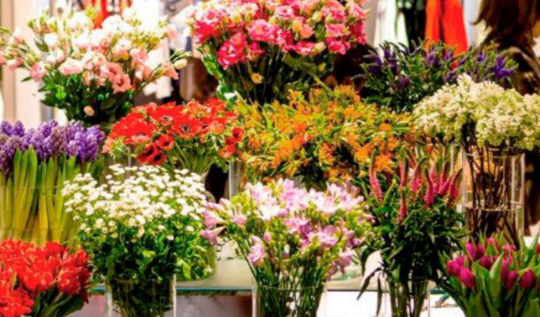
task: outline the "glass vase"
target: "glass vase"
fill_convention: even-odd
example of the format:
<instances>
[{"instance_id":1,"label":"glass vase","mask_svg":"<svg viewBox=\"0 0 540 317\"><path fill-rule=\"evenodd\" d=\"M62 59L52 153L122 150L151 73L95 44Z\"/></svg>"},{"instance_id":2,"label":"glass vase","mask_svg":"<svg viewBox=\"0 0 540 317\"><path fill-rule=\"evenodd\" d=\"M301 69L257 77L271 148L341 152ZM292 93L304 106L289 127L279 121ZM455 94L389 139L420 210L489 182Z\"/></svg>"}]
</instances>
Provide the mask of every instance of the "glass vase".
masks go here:
<instances>
[{"instance_id":1,"label":"glass vase","mask_svg":"<svg viewBox=\"0 0 540 317\"><path fill-rule=\"evenodd\" d=\"M154 280L133 282L135 281L128 281L110 280L106 282L107 312L108 317L176 317L176 283L175 278L161 281Z\"/></svg>"},{"instance_id":2,"label":"glass vase","mask_svg":"<svg viewBox=\"0 0 540 317\"><path fill-rule=\"evenodd\" d=\"M16 187L11 183L4 186L0 186L0 240L18 240L30 242L40 245L53 241L72 246L74 242L74 237L77 231L77 226L71 214L67 212L64 205L63 186L49 187L42 186L34 187Z\"/></svg>"},{"instance_id":3,"label":"glass vase","mask_svg":"<svg viewBox=\"0 0 540 317\"><path fill-rule=\"evenodd\" d=\"M508 242L518 243L524 227L524 176L525 166L523 154L513 155L499 155L497 150L478 147L471 153L465 153L463 161L464 166L463 189L462 197L464 209L467 213L467 220L469 229L473 237L488 236L498 233L504 234Z\"/></svg>"},{"instance_id":4,"label":"glass vase","mask_svg":"<svg viewBox=\"0 0 540 317\"><path fill-rule=\"evenodd\" d=\"M385 300L388 304L383 307L383 312L377 316L392 317L431 317L430 303L429 280L427 279L420 278L418 279L412 279L406 282L399 282L387 281L387 288L388 292Z\"/></svg>"},{"instance_id":5,"label":"glass vase","mask_svg":"<svg viewBox=\"0 0 540 317\"><path fill-rule=\"evenodd\" d=\"M310 287L285 288L269 286L263 286L256 283L253 290L253 317L326 317L326 288L324 284Z\"/></svg>"}]
</instances>

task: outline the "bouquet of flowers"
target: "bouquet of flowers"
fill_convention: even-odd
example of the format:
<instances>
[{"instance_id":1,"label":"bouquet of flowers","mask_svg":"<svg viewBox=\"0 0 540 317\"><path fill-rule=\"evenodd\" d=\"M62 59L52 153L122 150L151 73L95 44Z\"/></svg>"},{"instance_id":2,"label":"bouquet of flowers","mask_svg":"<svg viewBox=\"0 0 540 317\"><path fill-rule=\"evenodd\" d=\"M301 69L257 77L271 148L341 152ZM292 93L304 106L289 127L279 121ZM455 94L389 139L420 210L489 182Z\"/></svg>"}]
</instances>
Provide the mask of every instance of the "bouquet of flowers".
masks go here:
<instances>
[{"instance_id":1,"label":"bouquet of flowers","mask_svg":"<svg viewBox=\"0 0 540 317\"><path fill-rule=\"evenodd\" d=\"M487 316L502 316L513 317L540 316L540 310L538 281L540 277L540 248L536 238L531 247L527 247L523 241L518 249L513 245L505 244L504 239L498 238L489 238L477 243L470 242L463 246L463 251L453 259L446 261L445 280L441 285L448 292L463 311L466 317Z\"/></svg>"},{"instance_id":2,"label":"bouquet of flowers","mask_svg":"<svg viewBox=\"0 0 540 317\"><path fill-rule=\"evenodd\" d=\"M184 170L177 170L172 174L160 167L150 166L124 168L115 164L111 169L113 174L108 176L106 182L100 186L89 174L78 176L64 188L67 212L72 212L79 225L78 239L91 258L95 274L103 279L112 292L113 307L122 317L149 316L161 316L174 308L173 299L175 292L174 278L177 273L184 279L191 280L205 276L214 270L208 264L207 256L210 245L200 234L203 229L203 215L205 203L204 187L199 176Z\"/></svg>"},{"instance_id":3,"label":"bouquet of flowers","mask_svg":"<svg viewBox=\"0 0 540 317\"><path fill-rule=\"evenodd\" d=\"M237 251L248 263L256 283L256 297L255 304L258 317L290 317L295 316L316 317L326 282L333 274L351 264L352 260L353 250L361 246L369 235L370 223L364 212L363 197L359 196L356 189L330 185L326 192L309 191L295 187L292 180L280 180L266 186L260 183L247 185L245 191L234 197L231 201L223 200L218 204L211 204L205 215L206 230L201 234L215 245L221 236L238 244Z\"/></svg>"},{"instance_id":4,"label":"bouquet of flowers","mask_svg":"<svg viewBox=\"0 0 540 317\"><path fill-rule=\"evenodd\" d=\"M428 135L440 137L447 141L460 143L465 152L467 167L467 193L465 206L469 212L469 224L474 234L490 235L496 231L505 231L508 239L519 243L518 215L522 207L523 186L522 182L524 170L521 158L523 151L531 150L540 144L540 96L536 95L523 96L513 89L505 89L493 82L475 83L470 76L463 75L458 80L457 84L445 86L434 95L423 100L415 107L414 114L416 126Z\"/></svg>"},{"instance_id":5,"label":"bouquet of flowers","mask_svg":"<svg viewBox=\"0 0 540 317\"><path fill-rule=\"evenodd\" d=\"M201 52L208 71L219 80L220 86L219 92L227 99L231 98L230 94L238 93L242 98L252 103L264 104L277 100L285 101L285 93L290 89L304 91L308 90L314 80L321 83L320 79L331 70L334 56L345 54L353 45L365 43L364 23L365 15L361 0L312 0L308 1L294 0L290 1L226 0L210 0L186 11L185 15L193 37Z\"/></svg>"},{"instance_id":6,"label":"bouquet of flowers","mask_svg":"<svg viewBox=\"0 0 540 317\"><path fill-rule=\"evenodd\" d=\"M46 10L39 17L30 21L29 25L34 35L35 48L26 42L18 29L12 33L4 28L0 29L0 63L6 63L11 70L21 68L29 72L29 79L42 83L41 91L44 95L43 104L64 110L69 120L79 120L88 125L100 124L105 127L127 114L132 105L133 98L147 85L164 76L178 78L176 70L185 66L185 54L178 52L173 54L170 61L159 65L151 65L147 54L158 47L163 39L175 36L173 28L168 26L165 20L152 27L145 24L127 9L123 18L116 16L109 17L100 29L94 26L94 13L91 9L84 12L69 13L59 18L51 18Z\"/></svg>"},{"instance_id":7,"label":"bouquet of flowers","mask_svg":"<svg viewBox=\"0 0 540 317\"><path fill-rule=\"evenodd\" d=\"M427 49L423 43L410 49L396 44L386 43L380 46L383 52L382 59L376 51L369 58L373 62L362 64L363 72L360 77L363 81L362 95L366 103L375 103L382 106L387 106L399 112L411 112L416 104L425 98L431 96L446 84L454 84L460 74L469 74L475 82L493 81L503 85L509 85L509 80L516 66L515 62L497 53L492 48L482 49L472 49L463 55L456 55L454 49L442 43L434 44Z\"/></svg>"},{"instance_id":8,"label":"bouquet of flowers","mask_svg":"<svg viewBox=\"0 0 540 317\"><path fill-rule=\"evenodd\" d=\"M193 101L185 105L178 105L171 103L162 105L150 104L134 108L130 114L114 125L106 143L106 150L116 157L132 155L142 164L162 165L172 169L187 169L202 176L206 175L212 165L216 164L224 169L227 167L227 162L238 150L238 144L243 138L243 129L236 125L237 115L233 112L227 111L225 103L217 99L213 99L203 104Z\"/></svg>"},{"instance_id":9,"label":"bouquet of flowers","mask_svg":"<svg viewBox=\"0 0 540 317\"><path fill-rule=\"evenodd\" d=\"M63 196L61 192L65 181L71 180L80 172L98 174L100 165L97 159L105 136L98 127L84 128L80 122L72 122L62 126L54 121L41 124L37 129L26 129L19 121L13 125L4 120L0 125L0 239L22 239L41 244L47 241L68 242L75 233L72 217L65 213Z\"/></svg>"},{"instance_id":10,"label":"bouquet of flowers","mask_svg":"<svg viewBox=\"0 0 540 317\"><path fill-rule=\"evenodd\" d=\"M0 243L0 316L9 317L20 317L24 316L37 317L60 317L67 316L81 309L88 298L87 291L90 285L89 280L91 274L89 270L87 254L83 251L75 253L57 243L48 243L41 247L29 243L18 241L5 240Z\"/></svg>"},{"instance_id":11,"label":"bouquet of flowers","mask_svg":"<svg viewBox=\"0 0 540 317\"><path fill-rule=\"evenodd\" d=\"M443 268L440 263L442 255L453 254L465 232L462 230L463 216L457 211L456 204L459 192L460 172L451 173L447 157L439 157L433 163L433 155L429 153L420 160L414 155L401 159L399 165L392 177L384 177L385 182L381 182L375 170L371 169L369 177L370 186L364 190L371 215L374 220L374 227L380 236L359 253L361 262L365 262L370 254L379 251L382 259L381 265L366 278L362 290L364 292L374 277L378 277L379 292L382 292L382 279L387 280L392 316L397 317L417 317L421 315L428 292L428 280L438 280L438 274Z\"/></svg>"},{"instance_id":12,"label":"bouquet of flowers","mask_svg":"<svg viewBox=\"0 0 540 317\"><path fill-rule=\"evenodd\" d=\"M239 106L240 118L246 128L246 139L242 156L246 166L248 179L255 180L282 177L301 177L303 182L310 188L324 189L327 183L351 180L361 182L368 174L369 166L374 165L377 172L392 173L395 167L394 155L413 138L411 117L406 114L396 114L375 106L362 103L352 87L344 86L330 92L320 89L311 90L308 99L298 92L291 92L288 105L283 105L278 102L260 107L253 107L240 102Z\"/></svg>"}]
</instances>

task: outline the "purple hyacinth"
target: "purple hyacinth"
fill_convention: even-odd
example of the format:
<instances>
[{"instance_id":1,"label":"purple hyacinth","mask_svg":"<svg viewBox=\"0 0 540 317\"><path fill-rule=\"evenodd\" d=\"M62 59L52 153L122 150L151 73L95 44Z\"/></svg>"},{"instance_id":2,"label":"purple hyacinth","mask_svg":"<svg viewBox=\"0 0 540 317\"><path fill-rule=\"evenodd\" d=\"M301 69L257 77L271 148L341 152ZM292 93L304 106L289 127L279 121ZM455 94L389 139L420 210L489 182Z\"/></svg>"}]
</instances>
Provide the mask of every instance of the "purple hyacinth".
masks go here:
<instances>
[{"instance_id":1,"label":"purple hyacinth","mask_svg":"<svg viewBox=\"0 0 540 317\"><path fill-rule=\"evenodd\" d=\"M13 165L13 161L16 151L27 151L31 146L35 151L40 161L63 156L70 157L76 157L82 162L87 162L96 160L101 150L105 137L98 127L84 128L82 124L78 122L71 122L61 127L56 121L52 121L41 124L37 129L25 129L21 122L18 122L13 125L6 121L0 122L0 171L6 174L10 172Z\"/></svg>"}]
</instances>

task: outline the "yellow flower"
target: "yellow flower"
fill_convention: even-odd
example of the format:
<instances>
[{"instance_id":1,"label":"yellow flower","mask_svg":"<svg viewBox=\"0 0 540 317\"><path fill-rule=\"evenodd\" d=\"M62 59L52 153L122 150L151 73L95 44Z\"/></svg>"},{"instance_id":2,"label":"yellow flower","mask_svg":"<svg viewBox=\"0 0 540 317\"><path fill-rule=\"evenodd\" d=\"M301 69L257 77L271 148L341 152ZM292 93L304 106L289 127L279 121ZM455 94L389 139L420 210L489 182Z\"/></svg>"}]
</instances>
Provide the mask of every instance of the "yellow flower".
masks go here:
<instances>
[{"instance_id":1,"label":"yellow flower","mask_svg":"<svg viewBox=\"0 0 540 317\"><path fill-rule=\"evenodd\" d=\"M256 84L257 84L257 85L262 83L264 79L264 78L261 74L257 73L253 73L251 76L252 81Z\"/></svg>"}]
</instances>

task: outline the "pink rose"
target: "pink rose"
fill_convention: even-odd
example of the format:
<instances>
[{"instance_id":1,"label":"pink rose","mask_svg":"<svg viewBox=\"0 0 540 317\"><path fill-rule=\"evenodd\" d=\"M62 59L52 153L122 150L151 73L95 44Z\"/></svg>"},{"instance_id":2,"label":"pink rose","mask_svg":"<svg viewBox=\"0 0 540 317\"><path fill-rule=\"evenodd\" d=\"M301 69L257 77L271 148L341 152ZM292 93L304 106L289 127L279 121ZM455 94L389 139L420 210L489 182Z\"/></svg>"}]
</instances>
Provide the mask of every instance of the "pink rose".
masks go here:
<instances>
[{"instance_id":1,"label":"pink rose","mask_svg":"<svg viewBox=\"0 0 540 317\"><path fill-rule=\"evenodd\" d=\"M300 34L300 35L303 39L307 39L311 37L314 33L313 28L308 24L304 24L301 29Z\"/></svg>"},{"instance_id":2,"label":"pink rose","mask_svg":"<svg viewBox=\"0 0 540 317\"><path fill-rule=\"evenodd\" d=\"M310 42L302 41L297 43L294 47L294 51L298 53L299 55L308 56L312 56L317 55L317 52L315 48L316 43Z\"/></svg>"},{"instance_id":3,"label":"pink rose","mask_svg":"<svg viewBox=\"0 0 540 317\"><path fill-rule=\"evenodd\" d=\"M261 19L253 22L251 26L249 27L248 32L252 40L255 41L268 42L275 38L276 32L276 28L265 20Z\"/></svg>"},{"instance_id":4,"label":"pink rose","mask_svg":"<svg viewBox=\"0 0 540 317\"><path fill-rule=\"evenodd\" d=\"M22 60L18 59L11 59L13 60L8 60L7 65L9 69L13 71L15 70L22 65Z\"/></svg>"},{"instance_id":5,"label":"pink rose","mask_svg":"<svg viewBox=\"0 0 540 317\"><path fill-rule=\"evenodd\" d=\"M231 67L239 63L244 63L247 57L245 50L247 49L247 41L246 36L242 33L237 33L222 45L218 52L218 56L217 58L220 65L226 69Z\"/></svg>"},{"instance_id":6,"label":"pink rose","mask_svg":"<svg viewBox=\"0 0 540 317\"><path fill-rule=\"evenodd\" d=\"M347 52L350 48L350 43L347 42L343 40L339 40L330 38L326 40L326 43L330 52L343 55L347 53Z\"/></svg>"},{"instance_id":7,"label":"pink rose","mask_svg":"<svg viewBox=\"0 0 540 317\"><path fill-rule=\"evenodd\" d=\"M59 67L59 71L64 75L68 75L79 74L83 72L83 66L81 62L77 60L70 58L69 58Z\"/></svg>"},{"instance_id":8,"label":"pink rose","mask_svg":"<svg viewBox=\"0 0 540 317\"><path fill-rule=\"evenodd\" d=\"M293 9L289 6L279 6L281 7L277 7L273 15L279 19L285 20L289 20L295 17L295 14Z\"/></svg>"},{"instance_id":9,"label":"pink rose","mask_svg":"<svg viewBox=\"0 0 540 317\"><path fill-rule=\"evenodd\" d=\"M357 43L361 44L365 44L367 40L366 37L365 31L365 27L363 22L359 22L349 27L349 29L352 36L356 38Z\"/></svg>"},{"instance_id":10,"label":"pink rose","mask_svg":"<svg viewBox=\"0 0 540 317\"><path fill-rule=\"evenodd\" d=\"M35 82L40 82L42 78L46 75L47 71L46 72L45 66L43 62L36 62L31 68L30 72L30 76L32 77Z\"/></svg>"},{"instance_id":11,"label":"pink rose","mask_svg":"<svg viewBox=\"0 0 540 317\"><path fill-rule=\"evenodd\" d=\"M113 82L113 87L114 93L123 93L131 89L132 87L130 78L127 74L123 74L125 75L117 76L115 82Z\"/></svg>"},{"instance_id":12,"label":"pink rose","mask_svg":"<svg viewBox=\"0 0 540 317\"><path fill-rule=\"evenodd\" d=\"M343 24L327 24L326 26L326 30L328 37L334 38L338 38L343 36L345 31L345 25Z\"/></svg>"}]
</instances>

